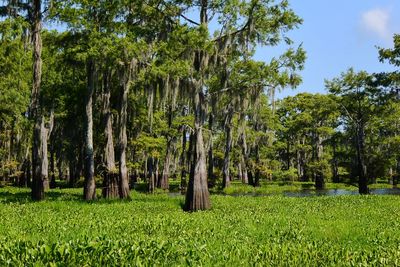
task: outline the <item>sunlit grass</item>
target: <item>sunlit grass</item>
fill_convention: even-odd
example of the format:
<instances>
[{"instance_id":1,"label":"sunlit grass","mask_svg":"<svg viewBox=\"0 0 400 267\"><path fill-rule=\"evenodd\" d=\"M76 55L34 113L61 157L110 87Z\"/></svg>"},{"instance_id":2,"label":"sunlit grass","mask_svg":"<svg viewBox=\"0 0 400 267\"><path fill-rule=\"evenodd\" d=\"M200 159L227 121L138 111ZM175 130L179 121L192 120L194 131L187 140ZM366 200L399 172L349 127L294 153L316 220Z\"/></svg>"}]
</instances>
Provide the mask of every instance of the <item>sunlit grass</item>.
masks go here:
<instances>
[{"instance_id":1,"label":"sunlit grass","mask_svg":"<svg viewBox=\"0 0 400 267\"><path fill-rule=\"evenodd\" d=\"M0 190L0 266L8 265L13 266L52 263L65 266L162 265L166 266L183 265L227 266L258 265L324 266L329 265L400 265L400 235L399 230L400 198L396 196L344 196L309 198L289 198L278 195L265 197L237 197L216 195L212 196L213 209L207 212L185 213L181 208L184 197L170 197L166 194L151 195L133 192L131 201L115 201L99 200L90 204L81 200L82 189L53 190L47 193L47 200L40 202L29 201L29 191L24 189L4 188Z\"/></svg>"}]
</instances>

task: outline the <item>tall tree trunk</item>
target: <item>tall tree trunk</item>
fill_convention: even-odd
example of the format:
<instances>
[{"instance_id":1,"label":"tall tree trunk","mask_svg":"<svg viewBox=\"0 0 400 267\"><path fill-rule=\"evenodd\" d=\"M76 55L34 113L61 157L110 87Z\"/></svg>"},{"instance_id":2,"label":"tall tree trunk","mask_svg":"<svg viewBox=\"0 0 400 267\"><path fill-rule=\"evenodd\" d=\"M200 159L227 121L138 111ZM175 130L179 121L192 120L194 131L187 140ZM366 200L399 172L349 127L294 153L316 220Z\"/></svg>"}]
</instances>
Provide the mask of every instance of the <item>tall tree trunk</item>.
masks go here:
<instances>
[{"instance_id":1,"label":"tall tree trunk","mask_svg":"<svg viewBox=\"0 0 400 267\"><path fill-rule=\"evenodd\" d=\"M29 146L28 146L25 153L23 167L23 173L21 181L20 179L20 185L18 186L24 187L28 187L30 183L30 151Z\"/></svg>"},{"instance_id":2,"label":"tall tree trunk","mask_svg":"<svg viewBox=\"0 0 400 267\"><path fill-rule=\"evenodd\" d=\"M240 162L241 180L243 184L249 184L248 171L245 156L243 155L242 154Z\"/></svg>"},{"instance_id":3,"label":"tall tree trunk","mask_svg":"<svg viewBox=\"0 0 400 267\"><path fill-rule=\"evenodd\" d=\"M304 176L302 175L304 175L304 171L302 167L303 167L301 163L301 153L299 148L296 149L297 163L297 174L298 178L302 180Z\"/></svg>"},{"instance_id":4,"label":"tall tree trunk","mask_svg":"<svg viewBox=\"0 0 400 267\"><path fill-rule=\"evenodd\" d=\"M225 131L225 150L224 157L223 174L222 187L225 188L229 187L230 183L230 155L232 143L232 131L231 127L232 123L233 111L232 107L229 107L226 116L224 125Z\"/></svg>"},{"instance_id":5,"label":"tall tree trunk","mask_svg":"<svg viewBox=\"0 0 400 267\"><path fill-rule=\"evenodd\" d=\"M309 181L309 177L307 176L306 169L306 159L305 142L305 137L304 135L301 141L300 140L298 141L299 147L297 150L297 160L298 176L300 180L305 182L308 181Z\"/></svg>"},{"instance_id":6,"label":"tall tree trunk","mask_svg":"<svg viewBox=\"0 0 400 267\"><path fill-rule=\"evenodd\" d=\"M256 167L254 181L254 187L260 187L260 175L261 175L259 166L260 164L260 158L259 145L257 144L255 145L256 163Z\"/></svg>"},{"instance_id":7,"label":"tall tree trunk","mask_svg":"<svg viewBox=\"0 0 400 267\"><path fill-rule=\"evenodd\" d=\"M239 162L241 174L240 173L240 178L243 184L249 184L248 173L248 167L247 167L249 160L249 153L247 144L246 127L246 121L245 112L244 114L245 108L241 106L242 112L240 113L239 122L240 127L239 129L241 133L240 134L240 143L241 149L240 162ZM256 129L259 125L255 125Z\"/></svg>"},{"instance_id":8,"label":"tall tree trunk","mask_svg":"<svg viewBox=\"0 0 400 267\"><path fill-rule=\"evenodd\" d=\"M167 145L166 154L163 167L162 173L160 179L158 179L158 187L165 190L168 190L169 188L170 168L173 160L173 156L175 149L176 142L177 140L175 136L170 136L168 135L166 136L167 140ZM172 127L173 115L173 110L171 106L170 106L168 110L168 127L170 131Z\"/></svg>"},{"instance_id":9,"label":"tall tree trunk","mask_svg":"<svg viewBox=\"0 0 400 267\"><path fill-rule=\"evenodd\" d=\"M396 163L396 171L395 175L392 175L392 184L393 188L397 188L398 181L400 180L400 158L397 158Z\"/></svg>"},{"instance_id":10,"label":"tall tree trunk","mask_svg":"<svg viewBox=\"0 0 400 267\"><path fill-rule=\"evenodd\" d=\"M210 204L208 187L206 163L206 159L204 143L202 129L204 118L204 96L201 90L201 86L198 86L196 92L194 104L195 112L194 143L194 159L191 168L189 182L186 197L185 203L184 210L189 211L206 210L210 208Z\"/></svg>"},{"instance_id":11,"label":"tall tree trunk","mask_svg":"<svg viewBox=\"0 0 400 267\"><path fill-rule=\"evenodd\" d=\"M205 103L205 96L203 90L204 85L201 79L199 80L194 80L193 94L194 100L193 102L195 123L194 124L194 159L190 173L189 183L185 201L184 210L189 211L206 210L210 208L210 203L207 178L206 155L203 136L203 127L206 114ZM204 51L200 52L197 52L195 56L194 66L196 71L202 73L204 70L206 63L206 56ZM208 0L201 0L200 21L202 26L207 28L208 20L208 16L207 12L208 6Z\"/></svg>"},{"instance_id":12,"label":"tall tree trunk","mask_svg":"<svg viewBox=\"0 0 400 267\"><path fill-rule=\"evenodd\" d=\"M247 184L249 183L248 174L248 170L247 166L248 160L248 153L247 140L245 130L245 126L244 124L242 131L243 131L241 135L241 141L242 153L240 161L241 168L240 168L242 173L241 174L241 180L243 184ZM241 122L244 123L246 122Z\"/></svg>"},{"instance_id":13,"label":"tall tree trunk","mask_svg":"<svg viewBox=\"0 0 400 267\"><path fill-rule=\"evenodd\" d=\"M15 128L16 120L14 117L13 120L11 127L10 135L9 137L10 143L8 155L8 160L11 160L11 158L14 158L15 146Z\"/></svg>"},{"instance_id":14,"label":"tall tree trunk","mask_svg":"<svg viewBox=\"0 0 400 267\"><path fill-rule=\"evenodd\" d=\"M359 193L362 194L369 194L368 182L367 177L366 170L366 166L364 160L364 126L362 125L357 125L357 134L356 138L357 152L357 164L359 180Z\"/></svg>"},{"instance_id":15,"label":"tall tree trunk","mask_svg":"<svg viewBox=\"0 0 400 267\"><path fill-rule=\"evenodd\" d=\"M68 180L68 187L73 188L75 184L75 180L74 182L75 176L75 164L73 160L71 159L69 159L68 166L68 175L69 173Z\"/></svg>"},{"instance_id":16,"label":"tall tree trunk","mask_svg":"<svg viewBox=\"0 0 400 267\"><path fill-rule=\"evenodd\" d=\"M286 153L286 157L287 155L286 161L286 163L287 167L286 165L287 170L289 170L291 166L290 151L290 138L288 135L286 142L287 140Z\"/></svg>"},{"instance_id":17,"label":"tall tree trunk","mask_svg":"<svg viewBox=\"0 0 400 267\"><path fill-rule=\"evenodd\" d=\"M51 140L50 157L50 167L51 177L50 184L50 188L56 188L55 168L55 151L54 138L51 138L54 140Z\"/></svg>"},{"instance_id":18,"label":"tall tree trunk","mask_svg":"<svg viewBox=\"0 0 400 267\"><path fill-rule=\"evenodd\" d=\"M215 186L216 180L215 182L214 167L213 147L213 123L214 117L213 112L214 114L214 109L212 109L209 115L209 141L208 160L208 173L209 185L211 188Z\"/></svg>"},{"instance_id":19,"label":"tall tree trunk","mask_svg":"<svg viewBox=\"0 0 400 267\"><path fill-rule=\"evenodd\" d=\"M160 159L156 158L154 160L154 169L155 183L156 185L159 184L160 179L159 166L159 160Z\"/></svg>"},{"instance_id":20,"label":"tall tree trunk","mask_svg":"<svg viewBox=\"0 0 400 267\"><path fill-rule=\"evenodd\" d=\"M172 164L170 172L172 175L173 180L176 181L178 177L178 173L177 172L179 164L180 156L179 152L176 147L178 140L178 138L175 138L175 143L176 141L174 148L174 152L172 158Z\"/></svg>"},{"instance_id":21,"label":"tall tree trunk","mask_svg":"<svg viewBox=\"0 0 400 267\"><path fill-rule=\"evenodd\" d=\"M241 162L239 162L237 167L238 169L238 179L241 180L244 178L242 177L243 175Z\"/></svg>"},{"instance_id":22,"label":"tall tree trunk","mask_svg":"<svg viewBox=\"0 0 400 267\"><path fill-rule=\"evenodd\" d=\"M175 140L174 136L167 141L167 149L164 164L162 172L161 177L159 180L159 188L166 190L170 189L169 188L169 182L170 170L171 162L173 154L173 148Z\"/></svg>"},{"instance_id":23,"label":"tall tree trunk","mask_svg":"<svg viewBox=\"0 0 400 267\"><path fill-rule=\"evenodd\" d=\"M119 193L121 199L126 199L130 198L129 180L126 162L127 136L127 114L128 96L130 87L131 77L133 71L136 67L137 62L134 60L132 60L129 65L124 68L122 75L122 91L120 103L119 118L119 156L118 154L119 162Z\"/></svg>"},{"instance_id":24,"label":"tall tree trunk","mask_svg":"<svg viewBox=\"0 0 400 267\"><path fill-rule=\"evenodd\" d=\"M249 170L248 173L249 185L255 186L254 178L253 175L253 171Z\"/></svg>"},{"instance_id":25,"label":"tall tree trunk","mask_svg":"<svg viewBox=\"0 0 400 267\"><path fill-rule=\"evenodd\" d=\"M148 192L150 193L154 193L156 186L156 182L155 167L155 160L153 157L149 157L147 161L147 169L148 175L147 173L148 179Z\"/></svg>"},{"instance_id":26,"label":"tall tree trunk","mask_svg":"<svg viewBox=\"0 0 400 267\"><path fill-rule=\"evenodd\" d=\"M336 141L334 138L332 146L333 153L332 151L332 169L333 177L332 179L334 183L338 183L339 181L339 169L338 165L337 152L336 153L337 147Z\"/></svg>"},{"instance_id":27,"label":"tall tree trunk","mask_svg":"<svg viewBox=\"0 0 400 267\"><path fill-rule=\"evenodd\" d=\"M46 191L50 188L50 184L48 172L49 168L49 164L47 154L48 156L48 141L50 137L53 128L54 120L54 112L52 109L51 112L49 122L49 126L46 126L45 117L46 116L42 116L42 120L40 132L41 144L40 150L41 149L42 160L41 173L42 171L43 186Z\"/></svg>"},{"instance_id":28,"label":"tall tree trunk","mask_svg":"<svg viewBox=\"0 0 400 267\"><path fill-rule=\"evenodd\" d=\"M325 181L323 171L323 166L321 166L321 161L323 156L323 152L322 139L320 135L316 135L316 160L318 163L318 164L315 175L315 187L317 190L321 190L325 189Z\"/></svg>"},{"instance_id":29,"label":"tall tree trunk","mask_svg":"<svg viewBox=\"0 0 400 267\"><path fill-rule=\"evenodd\" d=\"M93 122L92 105L93 97L95 82L95 64L93 59L89 59L87 65L87 94L86 98L85 107L86 111L85 116L86 121L85 122L86 129L85 130L85 170L84 174L85 178L84 187L84 199L89 201L96 199L96 187L94 175L94 159L93 136Z\"/></svg>"},{"instance_id":30,"label":"tall tree trunk","mask_svg":"<svg viewBox=\"0 0 400 267\"><path fill-rule=\"evenodd\" d=\"M104 152L104 163L106 167L104 174L102 194L104 198L118 198L119 194L118 175L115 163L114 144L113 139L112 116L110 104L111 90L110 85L111 81L111 72L108 68L104 73L103 82L104 89L103 96L104 131L106 142Z\"/></svg>"},{"instance_id":31,"label":"tall tree trunk","mask_svg":"<svg viewBox=\"0 0 400 267\"><path fill-rule=\"evenodd\" d=\"M32 196L33 200L40 200L44 199L44 191L49 189L48 170L47 145L47 140L48 130L45 125L45 118L42 114L35 125L34 137L33 154L33 166L34 170L33 173Z\"/></svg>"},{"instance_id":32,"label":"tall tree trunk","mask_svg":"<svg viewBox=\"0 0 400 267\"><path fill-rule=\"evenodd\" d=\"M131 180L131 183L132 187L140 180L139 176L139 172L136 168L130 176Z\"/></svg>"},{"instance_id":33,"label":"tall tree trunk","mask_svg":"<svg viewBox=\"0 0 400 267\"><path fill-rule=\"evenodd\" d=\"M181 191L182 193L186 192L187 184L187 169L188 171L187 164L187 160L188 162L186 155L188 152L186 151L187 135L186 127L184 125L182 128L182 146L181 161L180 159L181 165Z\"/></svg>"},{"instance_id":34,"label":"tall tree trunk","mask_svg":"<svg viewBox=\"0 0 400 267\"><path fill-rule=\"evenodd\" d=\"M42 72L42 58L41 60L42 48L41 32L42 26L41 0L33 0L33 23L32 27L33 51L33 83L31 99L31 115L35 123L33 135L32 158L33 179L32 186L32 199L37 200L43 200L45 196L44 194L45 188L45 181L46 177L43 176L43 169L42 171L43 160L46 155L43 155L42 146L42 130L44 127L44 119L41 115L40 98L41 76Z\"/></svg>"},{"instance_id":35,"label":"tall tree trunk","mask_svg":"<svg viewBox=\"0 0 400 267\"><path fill-rule=\"evenodd\" d=\"M86 148L82 146L82 148L78 147L80 146L78 144L77 155L78 153L77 157L75 154L70 157L69 162L69 172L70 170L69 179L69 185L70 189L75 187L78 180L80 179L85 162L84 161L84 152ZM72 152L75 153L75 152L76 151Z\"/></svg>"},{"instance_id":36,"label":"tall tree trunk","mask_svg":"<svg viewBox=\"0 0 400 267\"><path fill-rule=\"evenodd\" d=\"M60 180L64 180L65 179L63 171L63 155L61 151L58 153L57 154L57 162L58 176Z\"/></svg>"}]
</instances>

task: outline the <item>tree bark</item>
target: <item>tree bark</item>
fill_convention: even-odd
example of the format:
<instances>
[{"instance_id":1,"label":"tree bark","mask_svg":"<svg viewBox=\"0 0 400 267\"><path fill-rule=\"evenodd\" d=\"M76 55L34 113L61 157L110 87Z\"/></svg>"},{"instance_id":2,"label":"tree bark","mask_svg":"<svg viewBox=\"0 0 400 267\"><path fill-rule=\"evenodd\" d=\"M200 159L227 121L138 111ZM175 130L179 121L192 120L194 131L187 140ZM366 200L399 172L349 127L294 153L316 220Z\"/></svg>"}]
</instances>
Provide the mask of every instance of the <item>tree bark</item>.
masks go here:
<instances>
[{"instance_id":1,"label":"tree bark","mask_svg":"<svg viewBox=\"0 0 400 267\"><path fill-rule=\"evenodd\" d=\"M104 73L103 82L104 89L103 96L103 103L104 125L104 131L106 142L104 152L104 162L106 169L104 173L102 194L105 199L118 198L119 196L118 176L116 167L115 163L114 144L113 139L112 116L110 104L111 91L110 84L111 75L111 71L107 69Z\"/></svg>"},{"instance_id":2,"label":"tree bark","mask_svg":"<svg viewBox=\"0 0 400 267\"><path fill-rule=\"evenodd\" d=\"M65 179L63 171L63 155L60 151L58 154L57 152L57 164L58 174L59 180L63 180Z\"/></svg>"},{"instance_id":3,"label":"tree bark","mask_svg":"<svg viewBox=\"0 0 400 267\"><path fill-rule=\"evenodd\" d=\"M366 170L366 166L364 160L364 126L360 124L357 127L356 143L357 147L357 164L359 180L359 193L362 194L369 194L368 182L367 177Z\"/></svg>"},{"instance_id":4,"label":"tree bark","mask_svg":"<svg viewBox=\"0 0 400 267\"><path fill-rule=\"evenodd\" d=\"M169 188L170 169L173 159L173 155L175 150L176 142L177 140L175 136L166 135L167 141L167 145L166 154L163 167L162 173L160 179L158 179L158 187L164 190L168 190ZM168 127L171 131L172 126L173 116L173 111L172 107L169 107L168 112Z\"/></svg>"},{"instance_id":5,"label":"tree bark","mask_svg":"<svg viewBox=\"0 0 400 267\"><path fill-rule=\"evenodd\" d=\"M87 65L87 92L85 106L85 127L86 125L85 134L85 170L84 174L85 178L84 187L84 199L88 201L96 199L96 187L94 175L94 159L93 136L93 122L92 105L93 97L95 82L95 64L93 59L89 59Z\"/></svg>"},{"instance_id":6,"label":"tree bark","mask_svg":"<svg viewBox=\"0 0 400 267\"><path fill-rule=\"evenodd\" d=\"M230 156L232 141L232 131L231 126L232 122L233 112L232 108L229 108L227 113L226 115L224 127L225 129L225 150L224 157L223 174L222 187L225 188L229 187L230 183Z\"/></svg>"},{"instance_id":7,"label":"tree bark","mask_svg":"<svg viewBox=\"0 0 400 267\"><path fill-rule=\"evenodd\" d=\"M155 183L156 185L159 184L160 179L159 166L159 160L160 159L156 158L154 160L154 169Z\"/></svg>"},{"instance_id":8,"label":"tree bark","mask_svg":"<svg viewBox=\"0 0 400 267\"><path fill-rule=\"evenodd\" d=\"M241 180L243 184L249 184L248 172L247 167L246 160L244 155L241 156L240 165L239 163L240 167L241 175Z\"/></svg>"},{"instance_id":9,"label":"tree bark","mask_svg":"<svg viewBox=\"0 0 400 267\"><path fill-rule=\"evenodd\" d=\"M201 91L201 87L199 86L196 93L194 101L195 115L194 140L194 159L191 168L189 182L185 201L184 210L189 211L206 210L210 208L210 204L208 186L207 178L206 159L204 143L202 129L204 118L204 96Z\"/></svg>"},{"instance_id":10,"label":"tree bark","mask_svg":"<svg viewBox=\"0 0 400 267\"><path fill-rule=\"evenodd\" d=\"M238 169L238 179L241 180L243 179L242 167L241 162L239 162L237 167Z\"/></svg>"},{"instance_id":11,"label":"tree bark","mask_svg":"<svg viewBox=\"0 0 400 267\"><path fill-rule=\"evenodd\" d=\"M50 157L50 167L51 177L50 184L50 188L56 188L55 168L55 149L54 140L51 140ZM54 139L53 137L52 139Z\"/></svg>"},{"instance_id":12,"label":"tree bark","mask_svg":"<svg viewBox=\"0 0 400 267\"><path fill-rule=\"evenodd\" d=\"M52 132L54 123L54 110L52 109L51 111L48 125L46 125L45 119L44 115L42 119L41 130L40 135L41 133L41 148L40 148L42 152L42 165L41 170L43 179L44 189L47 190L50 188L50 184L48 172L49 168L49 164L47 154L48 156L48 141Z\"/></svg>"},{"instance_id":13,"label":"tree bark","mask_svg":"<svg viewBox=\"0 0 400 267\"><path fill-rule=\"evenodd\" d=\"M180 183L181 188L181 192L184 193L186 192L187 184L187 160L188 162L186 155L188 153L186 150L187 137L186 135L187 133L186 128L184 125L182 128L182 146L181 161L180 159L181 165L181 185Z\"/></svg>"},{"instance_id":14,"label":"tree bark","mask_svg":"<svg viewBox=\"0 0 400 267\"><path fill-rule=\"evenodd\" d=\"M400 158L397 158L396 163L396 173L393 177L392 179L393 188L397 188L397 184L400 179Z\"/></svg>"},{"instance_id":15,"label":"tree bark","mask_svg":"<svg viewBox=\"0 0 400 267\"><path fill-rule=\"evenodd\" d=\"M174 136L167 141L167 149L164 164L162 172L161 177L159 180L159 188L160 188L164 190L168 190L169 188L169 182L170 170L171 162L173 151L174 141L175 143Z\"/></svg>"},{"instance_id":16,"label":"tree bark","mask_svg":"<svg viewBox=\"0 0 400 267\"><path fill-rule=\"evenodd\" d=\"M334 138L332 146L333 153L332 151L333 156L332 161L332 167L333 177L332 179L334 183L338 183L339 181L339 171L337 155L336 149L337 149L336 141Z\"/></svg>"},{"instance_id":17,"label":"tree bark","mask_svg":"<svg viewBox=\"0 0 400 267\"><path fill-rule=\"evenodd\" d=\"M242 108L239 118L240 132L241 130L240 137L240 144L241 148L240 163L239 162L241 172L240 177L243 184L249 184L248 171L248 167L247 167L249 160L249 151L247 143L246 128L246 122L245 109L242 105L241 110ZM257 130L258 126L257 122L255 125L255 130Z\"/></svg>"},{"instance_id":18,"label":"tree bark","mask_svg":"<svg viewBox=\"0 0 400 267\"><path fill-rule=\"evenodd\" d=\"M74 179L75 175L75 166L74 161L70 159L68 163L68 186L71 188L73 188L75 183Z\"/></svg>"},{"instance_id":19,"label":"tree bark","mask_svg":"<svg viewBox=\"0 0 400 267\"><path fill-rule=\"evenodd\" d=\"M119 193L121 199L129 199L130 197L129 180L126 162L127 135L127 114L128 96L130 87L131 77L133 71L136 66L137 62L133 59L129 64L123 71L122 78L122 91L120 103L119 118L119 153L118 157L119 161Z\"/></svg>"},{"instance_id":20,"label":"tree bark","mask_svg":"<svg viewBox=\"0 0 400 267\"><path fill-rule=\"evenodd\" d=\"M70 188L74 188L76 186L76 182L80 179L82 172L85 163L83 157L84 157L84 153L85 147L82 148L84 149L78 148L77 153L78 151L78 155L73 155L69 160L69 172L70 170L69 177L69 186Z\"/></svg>"},{"instance_id":21,"label":"tree bark","mask_svg":"<svg viewBox=\"0 0 400 267\"><path fill-rule=\"evenodd\" d=\"M305 136L303 136L301 143L299 139L298 144L298 146L296 154L297 154L297 171L298 177L301 181L305 182L309 181L309 178L306 173L306 154L304 146L305 144ZM301 144L301 148L300 146Z\"/></svg>"},{"instance_id":22,"label":"tree bark","mask_svg":"<svg viewBox=\"0 0 400 267\"><path fill-rule=\"evenodd\" d=\"M259 145L257 144L255 145L256 163L256 167L254 181L254 187L260 187L260 168L258 167L260 164L260 158Z\"/></svg>"},{"instance_id":23,"label":"tree bark","mask_svg":"<svg viewBox=\"0 0 400 267\"><path fill-rule=\"evenodd\" d=\"M213 121L214 116L213 114L214 110L212 109L209 115L209 128L210 134L209 141L208 160L208 173L209 185L211 188L215 186L216 180L215 182L214 167L213 147Z\"/></svg>"},{"instance_id":24,"label":"tree bark","mask_svg":"<svg viewBox=\"0 0 400 267\"><path fill-rule=\"evenodd\" d=\"M243 126L243 131L241 135L241 141L242 153L240 161L241 168L240 168L242 173L241 174L241 180L243 184L247 184L249 183L248 174L247 161L248 163L248 151L246 135L245 130L245 126ZM241 120L245 121L244 120L243 117ZM243 124L246 122L242 122Z\"/></svg>"},{"instance_id":25,"label":"tree bark","mask_svg":"<svg viewBox=\"0 0 400 267\"><path fill-rule=\"evenodd\" d=\"M206 155L203 137L203 127L206 113L205 104L205 98L203 90L204 85L201 80L195 80L194 82L193 95L194 99L193 103L195 123L194 124L194 159L190 173L189 183L185 201L184 210L189 211L206 210L210 208L210 203L207 178ZM197 52L195 56L194 67L197 72L203 72L205 67L205 51ZM208 0L201 0L200 21L202 26L207 27L208 19L207 11L208 7Z\"/></svg>"},{"instance_id":26,"label":"tree bark","mask_svg":"<svg viewBox=\"0 0 400 267\"><path fill-rule=\"evenodd\" d=\"M323 156L323 152L322 139L320 135L316 135L316 160L318 163L317 169L315 175L315 188L318 190L324 190L325 188L325 181L323 171L321 164L321 161Z\"/></svg>"},{"instance_id":27,"label":"tree bark","mask_svg":"<svg viewBox=\"0 0 400 267\"><path fill-rule=\"evenodd\" d=\"M42 42L41 35L42 23L41 4L41 0L33 0L33 22L32 29L33 51L33 83L31 99L31 115L35 123L33 135L32 158L33 179L32 184L32 190L31 195L33 200L43 200L45 196L44 194L45 188L45 180L47 177L43 176L43 164L44 154L43 156L42 131L44 128L44 119L40 111L40 89L41 85L42 63L41 55L42 53Z\"/></svg>"},{"instance_id":28,"label":"tree bark","mask_svg":"<svg viewBox=\"0 0 400 267\"><path fill-rule=\"evenodd\" d=\"M254 176L253 178L253 173L250 169L248 172L249 185L254 186L255 188Z\"/></svg>"},{"instance_id":29,"label":"tree bark","mask_svg":"<svg viewBox=\"0 0 400 267\"><path fill-rule=\"evenodd\" d=\"M291 166L290 151L290 140L289 138L291 137L287 136L286 152L287 160L286 158L286 163L287 167L286 165L287 170L289 170Z\"/></svg>"},{"instance_id":30,"label":"tree bark","mask_svg":"<svg viewBox=\"0 0 400 267\"><path fill-rule=\"evenodd\" d=\"M149 157L147 161L148 180L148 192L150 193L154 193L156 186L156 179L155 170L154 164L155 166L155 160L153 157Z\"/></svg>"}]
</instances>

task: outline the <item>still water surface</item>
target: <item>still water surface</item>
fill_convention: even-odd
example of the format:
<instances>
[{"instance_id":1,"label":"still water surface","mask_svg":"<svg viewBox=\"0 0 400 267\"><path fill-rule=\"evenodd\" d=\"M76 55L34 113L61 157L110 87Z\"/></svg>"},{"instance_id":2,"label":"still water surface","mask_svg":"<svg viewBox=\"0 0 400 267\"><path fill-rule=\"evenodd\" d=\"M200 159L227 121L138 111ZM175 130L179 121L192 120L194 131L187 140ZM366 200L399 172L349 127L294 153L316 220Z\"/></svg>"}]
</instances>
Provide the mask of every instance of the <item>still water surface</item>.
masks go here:
<instances>
[{"instance_id":1,"label":"still water surface","mask_svg":"<svg viewBox=\"0 0 400 267\"><path fill-rule=\"evenodd\" d=\"M342 189L336 189L318 190L304 189L306 190L294 191L287 191L283 192L283 195L290 197L301 197L322 196L331 196L352 195L359 195L358 191ZM400 189L398 188L387 188L385 189L370 189L370 193L373 195L400 195Z\"/></svg>"},{"instance_id":2,"label":"still water surface","mask_svg":"<svg viewBox=\"0 0 400 267\"><path fill-rule=\"evenodd\" d=\"M353 195L359 195L358 191L355 190L337 189L315 190L311 189L302 189L304 190L290 191L284 191L282 195L289 197L304 197L327 196L332 196ZM371 195L400 195L400 188L386 188L384 189L370 189ZM236 197L245 196L251 196L255 197L260 196L268 196L274 194L263 194L253 192L249 193L243 193L230 194L228 195ZM176 197L184 195L179 192L170 192L168 195L172 197Z\"/></svg>"}]
</instances>

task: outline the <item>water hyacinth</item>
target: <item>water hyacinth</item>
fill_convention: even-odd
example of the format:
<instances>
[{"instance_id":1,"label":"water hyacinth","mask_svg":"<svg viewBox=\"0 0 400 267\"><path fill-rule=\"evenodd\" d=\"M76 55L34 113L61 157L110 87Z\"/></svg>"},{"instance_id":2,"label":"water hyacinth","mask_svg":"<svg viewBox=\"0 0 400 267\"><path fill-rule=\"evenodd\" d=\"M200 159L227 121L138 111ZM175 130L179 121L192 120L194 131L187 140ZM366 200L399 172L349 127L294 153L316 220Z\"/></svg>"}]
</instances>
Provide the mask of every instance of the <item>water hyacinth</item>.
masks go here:
<instances>
[{"instance_id":1,"label":"water hyacinth","mask_svg":"<svg viewBox=\"0 0 400 267\"><path fill-rule=\"evenodd\" d=\"M395 266L400 264L400 240L398 216L400 200L397 196L350 196L291 198L282 196L250 197L212 196L213 209L207 212L191 213L182 213L183 197L169 197L165 194L151 195L132 193L132 202L101 201L94 203L81 202L78 190L54 190L49 193L49 200L40 203L30 202L27 190L4 188L0 190L0 208L2 215L0 219L0 266L146 266L150 265L169 266L293 266L382 265Z\"/></svg>"}]
</instances>

